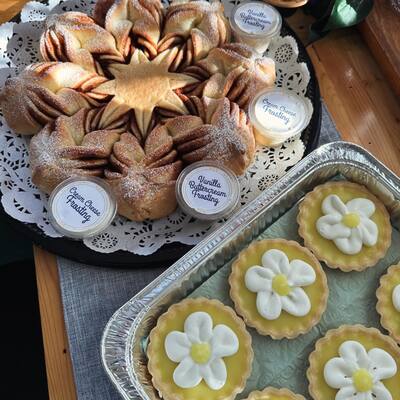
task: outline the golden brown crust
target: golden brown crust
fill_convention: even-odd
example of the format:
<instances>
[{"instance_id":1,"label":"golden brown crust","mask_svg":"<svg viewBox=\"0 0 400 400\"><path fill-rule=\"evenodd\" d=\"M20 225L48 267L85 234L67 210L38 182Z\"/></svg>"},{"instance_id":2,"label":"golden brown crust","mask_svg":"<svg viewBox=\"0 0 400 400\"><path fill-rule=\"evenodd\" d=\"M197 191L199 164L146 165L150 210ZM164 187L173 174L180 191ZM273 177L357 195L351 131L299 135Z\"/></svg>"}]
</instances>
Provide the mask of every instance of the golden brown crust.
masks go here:
<instances>
[{"instance_id":1,"label":"golden brown crust","mask_svg":"<svg viewBox=\"0 0 400 400\"><path fill-rule=\"evenodd\" d=\"M236 103L243 109L247 109L250 101L260 90L273 86L275 79L275 64L273 60L265 57L261 57L257 52L245 44L235 43L230 43L211 50L207 57L196 64L196 67L207 72L210 78L205 85L202 94L208 97L215 98L227 97L232 101Z\"/></svg>"},{"instance_id":2,"label":"golden brown crust","mask_svg":"<svg viewBox=\"0 0 400 400\"><path fill-rule=\"evenodd\" d=\"M334 340L342 337L344 342L348 337L348 335L353 335L360 332L364 335L368 336L373 340L379 340L387 345L390 350L391 355L395 355L398 360L400 360L400 349L394 341L389 336L383 335L377 328L367 328L361 325L343 325L336 329L329 330L324 337L318 340L315 345L315 350L309 355L309 363L310 365L306 373L309 383L309 392L314 400L326 400L321 392L316 378L321 374L318 358L319 354L324 352L324 350L331 340Z\"/></svg>"},{"instance_id":3,"label":"golden brown crust","mask_svg":"<svg viewBox=\"0 0 400 400\"><path fill-rule=\"evenodd\" d=\"M52 62L35 63L27 68L17 77L7 80L3 89L0 93L0 104L7 122L12 129L19 133L28 135L36 133L46 124L55 120L60 115L72 115L83 108L91 108L99 105L97 99L91 98L91 90L107 79L85 70L77 64Z\"/></svg>"},{"instance_id":4,"label":"golden brown crust","mask_svg":"<svg viewBox=\"0 0 400 400\"><path fill-rule=\"evenodd\" d=\"M272 387L268 387L261 391L254 391L250 393L248 397L243 400L275 400L274 396L278 396L282 397L286 400L305 400L305 398L301 395L296 394L291 391L287 389L277 389Z\"/></svg>"},{"instance_id":5,"label":"golden brown crust","mask_svg":"<svg viewBox=\"0 0 400 400\"><path fill-rule=\"evenodd\" d=\"M189 164L203 160L216 160L231 170L237 175L242 175L246 170L252 161L255 153L255 142L253 132L245 113L239 106L225 98L216 100L207 98L199 99L192 99L196 104L198 117L192 116L178 117L168 121L165 125L172 136L178 152L183 161Z\"/></svg>"},{"instance_id":6,"label":"golden brown crust","mask_svg":"<svg viewBox=\"0 0 400 400\"><path fill-rule=\"evenodd\" d=\"M231 273L229 277L230 291L230 296L234 303L237 313L242 316L247 325L256 329L259 334L264 335L268 335L277 340L284 338L291 339L307 332L318 323L326 307L329 294L329 290L326 276L320 264L314 255L307 249L301 246L296 242L283 239L266 239L259 241L255 241L248 247L239 253L239 256L233 264ZM240 292L241 285L239 276L241 265L247 265L247 258L253 252L266 248L270 249L281 244L293 247L302 252L310 260L318 278L320 278L321 286L321 291L318 306L314 313L314 317L308 320L303 318L304 322L298 330L288 326L284 329L276 329L270 326L264 326L261 320L255 320L251 319L246 311Z\"/></svg>"},{"instance_id":7,"label":"golden brown crust","mask_svg":"<svg viewBox=\"0 0 400 400\"><path fill-rule=\"evenodd\" d=\"M118 50L128 62L131 54L136 47L142 48L149 57L157 55L157 48L161 33L161 28L163 21L163 8L160 0L123 0L115 1L111 4L107 1L102 0L95 11L95 18L104 24L105 29L114 36Z\"/></svg>"},{"instance_id":8,"label":"golden brown crust","mask_svg":"<svg viewBox=\"0 0 400 400\"><path fill-rule=\"evenodd\" d=\"M137 139L131 133L123 133L119 141L114 144L113 151L110 159L111 163L111 169L105 169L105 180L110 184L117 199L118 205L118 212L131 220L140 221L147 219L156 219L161 218L173 212L176 207L175 186L176 180L182 168L182 163L177 158L176 152L172 146L172 140L160 126L151 132L146 141L144 150L140 145Z\"/></svg>"},{"instance_id":9,"label":"golden brown crust","mask_svg":"<svg viewBox=\"0 0 400 400\"><path fill-rule=\"evenodd\" d=\"M124 62L124 58L121 53L117 50L114 37L107 31L96 24L94 20L85 14L80 12L69 12L61 14L55 14L48 17L46 21L46 27L40 39L40 49L42 56L45 61L51 61L72 62L93 73L104 74L98 61L119 62Z\"/></svg>"},{"instance_id":10,"label":"golden brown crust","mask_svg":"<svg viewBox=\"0 0 400 400\"><path fill-rule=\"evenodd\" d=\"M297 219L299 226L299 235L303 238L305 246L313 252L319 260L325 262L328 267L337 268L345 272L354 271L361 271L376 264L386 253L391 243L391 234L392 230L389 215L383 203L363 186L347 181L340 181L336 182L329 182L315 187L313 191L308 193L300 204ZM307 231L307 224L310 214L313 210L315 201L323 196L329 195L331 191L339 187L349 188L357 190L367 198L374 202L376 208L385 217L385 223L380 227L379 238L375 250L371 256L362 255L362 251L355 257L350 260L348 256L338 251L334 258L328 258L325 252L317 247L310 237Z\"/></svg>"},{"instance_id":11,"label":"golden brown crust","mask_svg":"<svg viewBox=\"0 0 400 400\"><path fill-rule=\"evenodd\" d=\"M392 292L394 287L398 284L400 284L400 264L393 265L388 269L386 274L381 277L380 281L380 285L376 293L378 301L377 302L376 308L381 318L380 319L381 324L398 343L400 343L400 328L398 322L400 318L400 312L392 313L393 307Z\"/></svg>"},{"instance_id":12,"label":"golden brown crust","mask_svg":"<svg viewBox=\"0 0 400 400\"><path fill-rule=\"evenodd\" d=\"M163 38L159 44L159 52L172 45L177 45L180 49L171 70L181 70L205 57L212 49L225 43L230 40L230 29L229 24L223 12L223 5L219 2L197 1L176 1L169 6L165 17L165 23L163 33Z\"/></svg>"},{"instance_id":13,"label":"golden brown crust","mask_svg":"<svg viewBox=\"0 0 400 400\"><path fill-rule=\"evenodd\" d=\"M179 314L182 310L189 309L194 305L211 304L215 306L220 312L230 316L239 330L244 341L239 344L246 349L246 358L241 364L243 368L241 376L241 381L237 383L236 387L228 397L216 397L208 400L233 400L237 394L242 392L250 375L254 355L251 345L251 336L247 331L244 322L235 313L233 309L214 299L199 298L193 299L189 298L169 307L167 311L158 318L157 324L150 333L149 340L149 344L147 349L148 363L148 369L152 377L153 386L162 394L163 399L168 400L189 400L184 397L173 392L173 388L172 383L164 382L159 375L159 366L157 362L157 358L152 346L152 343L160 330L164 328L169 320L173 319L175 315Z\"/></svg>"}]
</instances>

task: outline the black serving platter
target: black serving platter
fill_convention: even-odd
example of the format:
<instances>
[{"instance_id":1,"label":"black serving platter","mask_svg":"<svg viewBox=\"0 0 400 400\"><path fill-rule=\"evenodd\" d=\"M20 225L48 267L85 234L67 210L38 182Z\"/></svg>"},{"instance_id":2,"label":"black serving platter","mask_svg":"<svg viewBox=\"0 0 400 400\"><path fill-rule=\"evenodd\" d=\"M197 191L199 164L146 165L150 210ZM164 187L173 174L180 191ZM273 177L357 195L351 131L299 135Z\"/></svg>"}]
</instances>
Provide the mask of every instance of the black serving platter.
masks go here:
<instances>
[{"instance_id":1,"label":"black serving platter","mask_svg":"<svg viewBox=\"0 0 400 400\"><path fill-rule=\"evenodd\" d=\"M166 244L154 253L146 256L137 255L129 252L120 250L112 253L102 253L92 250L79 241L66 238L53 238L49 237L35 224L24 223L14 219L8 215L0 203L0 218L5 220L22 235L30 239L35 244L52 253L81 263L107 267L120 268L140 268L167 267L181 257L194 246L177 243ZM312 101L313 107L313 115L309 124L302 134L302 139L305 145L305 152L304 156L308 154L318 146L321 126L321 101L319 87L313 65L304 46L291 28L283 21L281 33L282 36L289 35L293 36L297 43L299 50L299 54L298 61L306 63L310 73L310 81L307 89L306 96ZM20 17L16 17L14 21L18 22Z\"/></svg>"}]
</instances>

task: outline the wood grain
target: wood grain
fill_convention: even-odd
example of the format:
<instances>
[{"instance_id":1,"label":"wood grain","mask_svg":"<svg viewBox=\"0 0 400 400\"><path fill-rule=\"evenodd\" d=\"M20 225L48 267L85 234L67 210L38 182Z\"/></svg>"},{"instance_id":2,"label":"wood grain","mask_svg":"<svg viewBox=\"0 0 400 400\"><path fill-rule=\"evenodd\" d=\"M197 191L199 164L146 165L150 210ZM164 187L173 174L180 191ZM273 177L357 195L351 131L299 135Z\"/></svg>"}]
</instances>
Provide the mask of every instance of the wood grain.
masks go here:
<instances>
[{"instance_id":1,"label":"wood grain","mask_svg":"<svg viewBox=\"0 0 400 400\"><path fill-rule=\"evenodd\" d=\"M383 71L393 88L396 94L400 97L400 14L394 10L389 0L375 0L373 9L364 22L359 27L360 31Z\"/></svg>"},{"instance_id":2,"label":"wood grain","mask_svg":"<svg viewBox=\"0 0 400 400\"><path fill-rule=\"evenodd\" d=\"M37 247L34 247L34 257L35 261L39 303L45 356L49 395L50 400L77 400L72 369L72 365L70 355L68 348L68 341L65 328L58 273L55 256Z\"/></svg>"},{"instance_id":3,"label":"wood grain","mask_svg":"<svg viewBox=\"0 0 400 400\"><path fill-rule=\"evenodd\" d=\"M3 23L10 20L12 18L20 11L24 4L25 4L30 0L0 0L0 23Z\"/></svg>"},{"instance_id":4,"label":"wood grain","mask_svg":"<svg viewBox=\"0 0 400 400\"><path fill-rule=\"evenodd\" d=\"M363 42L357 30L350 29L333 33L308 47L308 51L313 61L319 81L322 95L333 118L344 139L360 144L365 147L396 172L400 175L400 110L394 94L385 80L381 71ZM35 248L35 259L41 316L50 399L55 400L76 400L76 395L62 309L60 286L55 257L41 249ZM0 22L4 22L13 16L26 1L22 0L0 0ZM307 28L309 21L300 11L289 19L289 23L305 42L308 34Z\"/></svg>"},{"instance_id":5,"label":"wood grain","mask_svg":"<svg viewBox=\"0 0 400 400\"><path fill-rule=\"evenodd\" d=\"M321 89L321 93L343 139L359 144L368 150L395 172L400 175L400 104L384 77L375 60L371 56L367 47L356 30L345 30L332 33L327 37L312 45L307 49L315 67Z\"/></svg>"}]
</instances>

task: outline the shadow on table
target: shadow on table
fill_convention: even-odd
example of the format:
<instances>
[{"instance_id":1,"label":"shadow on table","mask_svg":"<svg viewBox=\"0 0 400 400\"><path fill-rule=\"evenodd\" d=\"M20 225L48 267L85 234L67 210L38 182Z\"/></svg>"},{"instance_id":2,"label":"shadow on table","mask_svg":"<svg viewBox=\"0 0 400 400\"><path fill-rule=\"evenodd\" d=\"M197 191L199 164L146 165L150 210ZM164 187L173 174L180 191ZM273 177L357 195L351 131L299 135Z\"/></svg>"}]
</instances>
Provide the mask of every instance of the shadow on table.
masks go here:
<instances>
[{"instance_id":1,"label":"shadow on table","mask_svg":"<svg viewBox=\"0 0 400 400\"><path fill-rule=\"evenodd\" d=\"M47 381L46 377L38 300L35 271L31 243L14 231L4 222L0 220L0 297L1 327L1 339L2 376L0 388L0 398L10 400L26 398L42 400L48 399Z\"/></svg>"}]
</instances>

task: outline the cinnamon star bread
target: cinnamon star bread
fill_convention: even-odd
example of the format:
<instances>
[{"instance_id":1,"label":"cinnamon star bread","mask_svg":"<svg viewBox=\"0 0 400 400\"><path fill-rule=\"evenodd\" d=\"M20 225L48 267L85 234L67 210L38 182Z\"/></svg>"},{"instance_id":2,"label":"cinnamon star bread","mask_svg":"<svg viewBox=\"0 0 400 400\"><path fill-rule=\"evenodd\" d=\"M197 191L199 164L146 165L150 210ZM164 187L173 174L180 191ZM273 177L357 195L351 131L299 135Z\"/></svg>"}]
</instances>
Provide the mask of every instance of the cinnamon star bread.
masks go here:
<instances>
[{"instance_id":1,"label":"cinnamon star bread","mask_svg":"<svg viewBox=\"0 0 400 400\"><path fill-rule=\"evenodd\" d=\"M19 76L8 79L0 93L0 104L7 124L18 133L31 135L30 158L33 181L43 191L50 193L58 183L72 176L98 176L109 183L117 199L119 214L136 221L165 217L176 208L175 190L176 178L184 166L200 160L217 160L238 175L243 174L254 158L255 142L245 109L251 96L259 89L273 85L275 77L274 61L258 55L248 46L230 43L231 31L220 1L174 1L165 9L160 0L96 0L93 17L81 12L67 12L47 17L40 41L40 51L43 61L28 66Z\"/></svg>"}]
</instances>

